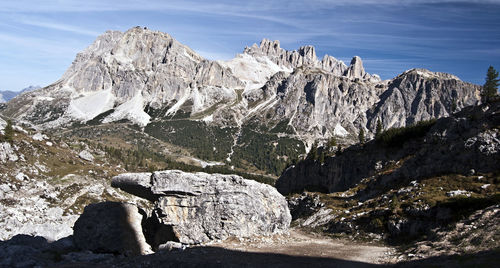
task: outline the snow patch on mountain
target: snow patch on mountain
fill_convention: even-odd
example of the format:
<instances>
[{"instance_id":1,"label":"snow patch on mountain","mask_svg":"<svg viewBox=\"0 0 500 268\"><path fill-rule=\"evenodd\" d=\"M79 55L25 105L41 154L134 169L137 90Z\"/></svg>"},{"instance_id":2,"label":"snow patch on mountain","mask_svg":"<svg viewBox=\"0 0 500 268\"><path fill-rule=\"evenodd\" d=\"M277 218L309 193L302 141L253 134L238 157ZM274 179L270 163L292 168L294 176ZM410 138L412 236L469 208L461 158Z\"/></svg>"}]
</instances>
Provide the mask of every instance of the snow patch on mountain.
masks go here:
<instances>
[{"instance_id":1,"label":"snow patch on mountain","mask_svg":"<svg viewBox=\"0 0 500 268\"><path fill-rule=\"evenodd\" d=\"M184 103L189 99L190 95L190 91L186 93L186 94L179 98L179 100L170 108L169 108L165 114L165 116L171 116L175 115L175 114Z\"/></svg>"},{"instance_id":2,"label":"snow patch on mountain","mask_svg":"<svg viewBox=\"0 0 500 268\"><path fill-rule=\"evenodd\" d=\"M221 162L211 161L206 161L199 159L195 158L191 158L191 159L199 164L204 168L208 166L218 166L225 165L225 164Z\"/></svg>"},{"instance_id":3,"label":"snow patch on mountain","mask_svg":"<svg viewBox=\"0 0 500 268\"><path fill-rule=\"evenodd\" d=\"M339 124L337 124L334 129L333 133L335 136L339 136L344 137L348 135L349 133L348 131Z\"/></svg>"},{"instance_id":4,"label":"snow patch on mountain","mask_svg":"<svg viewBox=\"0 0 500 268\"><path fill-rule=\"evenodd\" d=\"M70 103L66 114L73 118L83 121L87 121L92 119L98 115L113 108L115 97L110 89L101 91L93 92L83 92L79 94L79 97L72 99Z\"/></svg>"},{"instance_id":5,"label":"snow patch on mountain","mask_svg":"<svg viewBox=\"0 0 500 268\"><path fill-rule=\"evenodd\" d=\"M247 54L239 54L234 58L227 61L217 61L225 67L230 68L234 75L246 84L245 91L261 87L268 81L271 76L280 71L289 72L294 71L290 68L282 67L271 61L268 57L262 56L254 56Z\"/></svg>"},{"instance_id":6,"label":"snow patch on mountain","mask_svg":"<svg viewBox=\"0 0 500 268\"><path fill-rule=\"evenodd\" d=\"M127 119L143 127L149 123L151 117L144 111L145 104L145 100L140 90L133 98L126 102L118 106L112 114L106 117L102 122L105 123L116 121L124 119Z\"/></svg>"}]
</instances>

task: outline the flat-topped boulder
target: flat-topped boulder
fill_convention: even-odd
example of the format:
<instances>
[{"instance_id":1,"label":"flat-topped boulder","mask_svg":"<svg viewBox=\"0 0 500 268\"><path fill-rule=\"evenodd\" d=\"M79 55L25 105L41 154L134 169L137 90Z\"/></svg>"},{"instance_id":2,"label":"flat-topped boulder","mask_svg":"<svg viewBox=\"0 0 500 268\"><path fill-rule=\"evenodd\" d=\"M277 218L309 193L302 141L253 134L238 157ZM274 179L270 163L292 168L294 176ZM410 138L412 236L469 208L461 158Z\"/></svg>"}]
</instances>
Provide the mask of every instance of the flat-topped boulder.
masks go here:
<instances>
[{"instance_id":1,"label":"flat-topped boulder","mask_svg":"<svg viewBox=\"0 0 500 268\"><path fill-rule=\"evenodd\" d=\"M255 235L269 235L287 231L291 221L291 217L286 200L274 187L234 175L209 174L205 173L188 173L176 170L169 170L150 173L133 173L119 175L113 178L112 185L130 193L147 199L154 202L153 216L149 221L150 226L157 226L149 229L149 239L151 244L155 247L168 241L175 241L187 244L195 244L220 239L225 239L232 236L239 237L247 237Z\"/></svg>"}]
</instances>

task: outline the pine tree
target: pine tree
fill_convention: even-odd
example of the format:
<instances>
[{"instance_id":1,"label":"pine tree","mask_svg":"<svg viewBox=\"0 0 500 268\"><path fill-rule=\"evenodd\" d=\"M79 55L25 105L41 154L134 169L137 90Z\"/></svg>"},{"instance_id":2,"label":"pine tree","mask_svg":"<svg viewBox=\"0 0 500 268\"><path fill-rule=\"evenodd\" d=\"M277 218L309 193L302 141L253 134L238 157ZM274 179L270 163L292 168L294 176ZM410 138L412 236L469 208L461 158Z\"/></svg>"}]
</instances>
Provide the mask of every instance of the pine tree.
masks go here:
<instances>
[{"instance_id":1,"label":"pine tree","mask_svg":"<svg viewBox=\"0 0 500 268\"><path fill-rule=\"evenodd\" d=\"M365 138L364 129L362 128L360 128L359 135L358 134L359 142L359 143L363 144L365 142Z\"/></svg>"},{"instance_id":2,"label":"pine tree","mask_svg":"<svg viewBox=\"0 0 500 268\"><path fill-rule=\"evenodd\" d=\"M326 149L325 147L326 153L331 153L333 149L333 147L336 147L337 146L337 142L335 137L331 137L328 141L326 145Z\"/></svg>"},{"instance_id":3,"label":"pine tree","mask_svg":"<svg viewBox=\"0 0 500 268\"><path fill-rule=\"evenodd\" d=\"M331 148L331 147L335 147L337 144L336 138L335 137L331 137L328 141L327 146Z\"/></svg>"},{"instance_id":4,"label":"pine tree","mask_svg":"<svg viewBox=\"0 0 500 268\"><path fill-rule=\"evenodd\" d=\"M318 145L317 141L315 141L312 146L306 158L309 159L316 160L318 157Z\"/></svg>"},{"instance_id":5,"label":"pine tree","mask_svg":"<svg viewBox=\"0 0 500 268\"><path fill-rule=\"evenodd\" d=\"M325 152L326 151L322 150L319 156L319 159L320 163L324 163L325 161Z\"/></svg>"},{"instance_id":6,"label":"pine tree","mask_svg":"<svg viewBox=\"0 0 500 268\"><path fill-rule=\"evenodd\" d=\"M375 137L378 137L382 132L382 125L380 121L380 119L378 119L377 122L376 128L376 132Z\"/></svg>"},{"instance_id":7,"label":"pine tree","mask_svg":"<svg viewBox=\"0 0 500 268\"><path fill-rule=\"evenodd\" d=\"M11 143L13 142L14 131L12 126L12 122L11 120L7 120L7 124L4 130L4 135L3 139L8 142Z\"/></svg>"},{"instance_id":8,"label":"pine tree","mask_svg":"<svg viewBox=\"0 0 500 268\"><path fill-rule=\"evenodd\" d=\"M494 66L490 66L488 69L485 84L483 85L481 94L482 96L483 102L490 102L497 94L499 83L500 83L499 74L493 67Z\"/></svg>"}]
</instances>

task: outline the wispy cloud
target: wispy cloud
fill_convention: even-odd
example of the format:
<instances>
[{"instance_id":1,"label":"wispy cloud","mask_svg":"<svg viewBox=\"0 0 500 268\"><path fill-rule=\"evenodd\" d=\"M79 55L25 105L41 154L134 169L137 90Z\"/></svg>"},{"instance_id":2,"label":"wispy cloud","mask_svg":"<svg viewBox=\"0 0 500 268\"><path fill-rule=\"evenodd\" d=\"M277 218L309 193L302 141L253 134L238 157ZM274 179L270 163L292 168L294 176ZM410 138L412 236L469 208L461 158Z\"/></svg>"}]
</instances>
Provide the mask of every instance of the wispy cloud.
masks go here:
<instances>
[{"instance_id":1,"label":"wispy cloud","mask_svg":"<svg viewBox=\"0 0 500 268\"><path fill-rule=\"evenodd\" d=\"M275 0L271 1L257 0L245 1L223 0L206 1L202 0L151 0L147 1L127 0L18 0L14 1L0 1L0 56L4 67L6 59L46 69L49 63L41 65L42 60L56 64L51 58L70 63L76 53L91 43L95 36L108 29L125 30L136 25L143 25L153 29L168 32L180 41L190 46L204 56L211 59L227 59L240 52L245 45L249 46L265 37L281 41L282 47L293 50L303 45L314 45L319 56L326 53L348 61L356 54L363 57L368 71L388 77L412 66L448 66L450 71L483 70L481 64L500 64L497 49L500 45L500 22L497 17L500 10L500 0ZM460 65L458 60L476 62L475 66L468 66L468 62ZM0 82L4 82L8 77L0 71Z\"/></svg>"},{"instance_id":2,"label":"wispy cloud","mask_svg":"<svg viewBox=\"0 0 500 268\"><path fill-rule=\"evenodd\" d=\"M21 36L13 34L4 33L0 33L0 41L2 44L0 47L4 48L9 45L14 46L18 49L23 48L27 49L31 51L38 51L40 57L45 58L58 57L70 55L74 57L77 52L87 46L74 40L53 40L33 37L25 36ZM36 57L36 55L26 55L32 57Z\"/></svg>"},{"instance_id":3,"label":"wispy cloud","mask_svg":"<svg viewBox=\"0 0 500 268\"><path fill-rule=\"evenodd\" d=\"M31 0L18 0L16 1L2 1L0 4L0 11L9 12L78 12L101 11L119 11L136 10L153 11L176 10L194 10L214 13L240 11L242 15L247 12L280 11L278 10L299 10L307 7L312 8L352 5L404 5L427 4L458 3L487 4L500 4L500 0L354 0L296 0L260 1L248 1L244 2L236 1L218 1L215 3L211 1L179 1L173 0L169 1L155 0L144 1L126 0L89 0L85 1L75 0L38 0L35 5Z\"/></svg>"},{"instance_id":4,"label":"wispy cloud","mask_svg":"<svg viewBox=\"0 0 500 268\"><path fill-rule=\"evenodd\" d=\"M86 29L76 26L66 24L62 23L53 22L37 20L38 19L22 19L17 22L27 25L55 30L64 31L76 34L91 36L95 37L101 34L99 32Z\"/></svg>"}]
</instances>

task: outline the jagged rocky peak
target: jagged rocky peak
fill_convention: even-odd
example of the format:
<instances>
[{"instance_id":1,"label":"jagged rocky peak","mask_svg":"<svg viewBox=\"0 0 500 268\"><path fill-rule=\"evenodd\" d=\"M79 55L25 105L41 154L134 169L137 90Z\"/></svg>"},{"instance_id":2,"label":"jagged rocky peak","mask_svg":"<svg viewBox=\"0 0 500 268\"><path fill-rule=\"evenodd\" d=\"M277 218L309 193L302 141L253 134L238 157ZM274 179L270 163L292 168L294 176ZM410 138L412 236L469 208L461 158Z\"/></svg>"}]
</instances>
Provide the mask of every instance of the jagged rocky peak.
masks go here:
<instances>
[{"instance_id":1,"label":"jagged rocky peak","mask_svg":"<svg viewBox=\"0 0 500 268\"><path fill-rule=\"evenodd\" d=\"M365 72L361 58L357 56L353 58L349 67L347 66L341 61L329 55L325 55L321 61L317 58L314 46L301 46L298 50L288 51L280 47L280 42L276 40L272 41L268 39L263 39L258 47L255 43L253 46L245 48L244 53L256 57L260 57L264 56L269 58L273 62L279 66L294 69L302 66L307 67L318 68L328 72L330 72L337 76L344 76L351 79L355 79L366 80L372 82L379 82L381 78L377 75L371 75Z\"/></svg>"},{"instance_id":2,"label":"jagged rocky peak","mask_svg":"<svg viewBox=\"0 0 500 268\"><path fill-rule=\"evenodd\" d=\"M345 76L351 79L356 79L367 80L371 82L380 82L381 80L379 76L375 74L371 75L367 73L366 72L364 68L362 59L358 56L354 56L351 61L349 67L345 70L344 75Z\"/></svg>"},{"instance_id":3,"label":"jagged rocky peak","mask_svg":"<svg viewBox=\"0 0 500 268\"><path fill-rule=\"evenodd\" d=\"M364 68L363 63L360 57L359 56L355 56L351 61L349 68L346 71L345 75L351 78L363 78L366 74Z\"/></svg>"},{"instance_id":4,"label":"jagged rocky peak","mask_svg":"<svg viewBox=\"0 0 500 268\"><path fill-rule=\"evenodd\" d=\"M317 63L317 59L315 50L314 46L307 45L309 46L304 46L300 47L298 51L299 55L303 57L303 65L314 65Z\"/></svg>"},{"instance_id":5,"label":"jagged rocky peak","mask_svg":"<svg viewBox=\"0 0 500 268\"><path fill-rule=\"evenodd\" d=\"M333 73L334 75L341 76L343 75L347 68L343 61L338 60L332 56L328 55L325 54L322 60L321 61L321 65L322 69L326 70Z\"/></svg>"}]
</instances>

